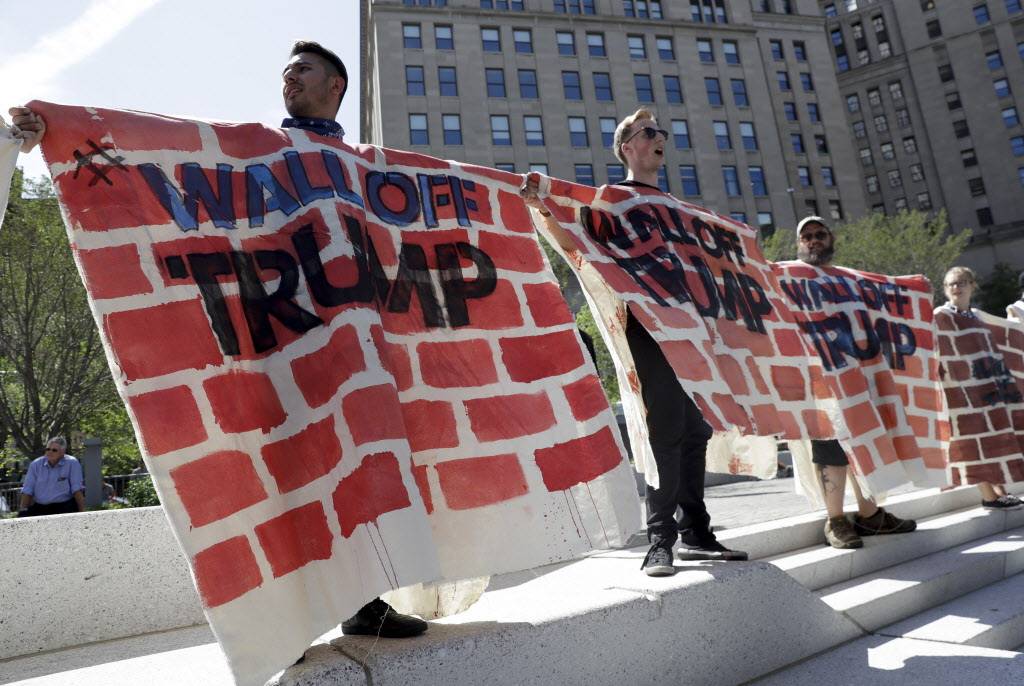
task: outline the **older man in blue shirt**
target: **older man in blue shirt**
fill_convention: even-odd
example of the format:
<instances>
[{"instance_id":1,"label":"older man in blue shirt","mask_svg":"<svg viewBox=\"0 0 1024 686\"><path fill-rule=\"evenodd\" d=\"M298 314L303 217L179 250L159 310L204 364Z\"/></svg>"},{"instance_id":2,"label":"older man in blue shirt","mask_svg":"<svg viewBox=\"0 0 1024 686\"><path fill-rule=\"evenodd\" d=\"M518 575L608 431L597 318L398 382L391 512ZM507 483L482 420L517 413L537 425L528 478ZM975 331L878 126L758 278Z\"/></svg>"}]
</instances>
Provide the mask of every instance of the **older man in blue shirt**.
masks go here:
<instances>
[{"instance_id":1,"label":"older man in blue shirt","mask_svg":"<svg viewBox=\"0 0 1024 686\"><path fill-rule=\"evenodd\" d=\"M66 440L58 436L47 441L46 454L35 459L30 465L23 482L19 516L23 517L78 512L85 511L84 486L82 467L76 458L66 454Z\"/></svg>"}]
</instances>

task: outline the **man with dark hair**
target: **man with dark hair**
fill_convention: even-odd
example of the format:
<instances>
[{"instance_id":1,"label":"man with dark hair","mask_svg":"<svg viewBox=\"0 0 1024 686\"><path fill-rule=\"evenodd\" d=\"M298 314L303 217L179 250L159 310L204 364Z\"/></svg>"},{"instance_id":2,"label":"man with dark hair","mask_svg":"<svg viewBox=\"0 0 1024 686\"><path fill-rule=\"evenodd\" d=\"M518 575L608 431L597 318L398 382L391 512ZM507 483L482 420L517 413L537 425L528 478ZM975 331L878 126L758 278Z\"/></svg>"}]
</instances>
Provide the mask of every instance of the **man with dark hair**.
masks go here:
<instances>
[{"instance_id":1,"label":"man with dark hair","mask_svg":"<svg viewBox=\"0 0 1024 686\"><path fill-rule=\"evenodd\" d=\"M713 433L694 401L686 394L657 342L627 308L625 334L640 383L640 392L647 415L648 437L658 473L659 488L646 487L647 533L651 546L641 567L648 576L674 575L673 546L678 538L681 544L678 554L681 560L747 560L747 552L730 550L716 540L704 500L704 485L707 443ZM619 123L613 137L613 152L628 168L627 179L614 185L658 191L658 173L663 163L669 133L659 128L654 115L647 109L639 109ZM550 233L563 248L575 250L575 245L539 201L536 181L528 181L520 188L524 199L544 216ZM676 522L677 507L682 509L682 518Z\"/></svg>"},{"instance_id":2,"label":"man with dark hair","mask_svg":"<svg viewBox=\"0 0 1024 686\"><path fill-rule=\"evenodd\" d=\"M864 544L860 536L905 533L916 530L916 521L897 517L877 505L874 500L863 495L855 478L851 483L856 500L858 512L851 522L844 513L844 498L849 466L849 459L838 440L811 440L812 462L816 470L824 499L827 513L824 531L828 544L837 549L861 548ZM797 227L797 254L800 261L822 269L830 267L835 251L835 236L823 218L816 216L810 216L801 220Z\"/></svg>"},{"instance_id":3,"label":"man with dark hair","mask_svg":"<svg viewBox=\"0 0 1024 686\"><path fill-rule=\"evenodd\" d=\"M316 134L342 139L345 131L335 119L348 86L347 70L341 59L333 52L314 41L297 41L291 48L289 60L282 73L282 93L286 110L290 116L282 121L281 128L299 128ZM359 634L395 638L415 636L425 632L428 626L426 622L414 616L401 614L378 597L341 624L344 634ZM9 111L23 141L22 150L28 152L39 143L46 131L46 124L42 117L26 107L14 107Z\"/></svg>"}]
</instances>

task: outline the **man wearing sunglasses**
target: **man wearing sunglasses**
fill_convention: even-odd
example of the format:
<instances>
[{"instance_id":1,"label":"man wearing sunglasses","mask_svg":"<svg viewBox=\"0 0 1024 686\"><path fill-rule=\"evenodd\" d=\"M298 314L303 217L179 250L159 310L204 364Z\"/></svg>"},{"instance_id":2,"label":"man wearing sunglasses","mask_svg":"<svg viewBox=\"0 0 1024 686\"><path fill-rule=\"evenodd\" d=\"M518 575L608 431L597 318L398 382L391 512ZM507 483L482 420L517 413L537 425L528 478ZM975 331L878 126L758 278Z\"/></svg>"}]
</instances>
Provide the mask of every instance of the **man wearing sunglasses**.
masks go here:
<instances>
[{"instance_id":1,"label":"man wearing sunglasses","mask_svg":"<svg viewBox=\"0 0 1024 686\"><path fill-rule=\"evenodd\" d=\"M58 435L47 442L45 454L32 461L23 481L19 517L26 517L81 512L85 510L83 471L80 462L74 457L66 454L66 440Z\"/></svg>"},{"instance_id":2,"label":"man wearing sunglasses","mask_svg":"<svg viewBox=\"0 0 1024 686\"><path fill-rule=\"evenodd\" d=\"M684 392L658 344L627 308L625 333L640 384L640 393L646 410L649 441L658 472L659 488L646 487L647 529L650 548L641 567L648 576L668 576L674 574L673 545L680 540L679 559L684 560L747 560L747 552L730 550L717 541L710 525L710 517L704 501L704 485L707 443L713 432L693 400ZM668 135L649 110L639 109L619 123L613 137L614 154L628 168L627 178L615 185L662 193L658 186L658 172L663 164ZM537 198L538 183L528 177L521 189L521 196L544 216L550 234L564 249L575 249L575 245ZM676 513L681 507L683 517L677 522Z\"/></svg>"},{"instance_id":3,"label":"man wearing sunglasses","mask_svg":"<svg viewBox=\"0 0 1024 686\"><path fill-rule=\"evenodd\" d=\"M901 519L879 507L873 500L863 495L856 480L851 480L858 511L852 522L845 516L843 504L849 467L849 460L838 440L811 440L812 460L824 498L827 514L824 530L827 542L833 547L839 549L859 548L863 546L861 536L906 533L916 530L916 521L907 519ZM810 216L801 220L797 228L797 255L800 260L815 267L830 268L834 254L835 236L822 217Z\"/></svg>"}]
</instances>

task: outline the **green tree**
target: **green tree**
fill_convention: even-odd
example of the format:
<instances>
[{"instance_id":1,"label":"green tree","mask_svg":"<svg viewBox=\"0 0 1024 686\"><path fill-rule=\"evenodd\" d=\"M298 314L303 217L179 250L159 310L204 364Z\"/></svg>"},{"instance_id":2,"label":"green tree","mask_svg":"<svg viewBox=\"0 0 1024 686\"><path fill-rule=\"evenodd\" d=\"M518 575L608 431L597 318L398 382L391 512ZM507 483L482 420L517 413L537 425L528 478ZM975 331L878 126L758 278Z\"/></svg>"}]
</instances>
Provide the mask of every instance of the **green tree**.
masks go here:
<instances>
[{"instance_id":1,"label":"green tree","mask_svg":"<svg viewBox=\"0 0 1024 686\"><path fill-rule=\"evenodd\" d=\"M131 507L136 507L155 506L161 504L152 481L152 477L146 476L131 481L125 491L125 498Z\"/></svg>"},{"instance_id":2,"label":"green tree","mask_svg":"<svg viewBox=\"0 0 1024 686\"><path fill-rule=\"evenodd\" d=\"M923 274L930 280L937 303L942 301L942 279L948 268L954 265L969 241L970 231L966 229L956 234L950 233L945 210L931 216L919 210L888 216L879 212L871 213L857 220L835 226L836 252L832 262L837 265L887 275ZM764 241L763 251L767 259L774 261L796 258L796 230L780 230Z\"/></svg>"},{"instance_id":3,"label":"green tree","mask_svg":"<svg viewBox=\"0 0 1024 686\"><path fill-rule=\"evenodd\" d=\"M980 284L975 297L975 302L980 309L996 316L1006 317L1006 306L1017 300L1020 293L1018 285L1018 272L1006 263L998 262L992 272L986 280Z\"/></svg>"},{"instance_id":4,"label":"green tree","mask_svg":"<svg viewBox=\"0 0 1024 686\"><path fill-rule=\"evenodd\" d=\"M579 330L586 333L591 338L596 354L596 365L601 383L609 402L614 403L620 401L620 393L616 376L614 362L601 336L589 306L585 305L576 313L575 321Z\"/></svg>"},{"instance_id":5,"label":"green tree","mask_svg":"<svg viewBox=\"0 0 1024 686\"><path fill-rule=\"evenodd\" d=\"M17 172L0 240L0 424L23 456L39 456L47 438L56 434L71 435L98 413L122 407L113 384L94 320L88 308L85 291L77 272L54 194L47 180L26 180Z\"/></svg>"}]
</instances>

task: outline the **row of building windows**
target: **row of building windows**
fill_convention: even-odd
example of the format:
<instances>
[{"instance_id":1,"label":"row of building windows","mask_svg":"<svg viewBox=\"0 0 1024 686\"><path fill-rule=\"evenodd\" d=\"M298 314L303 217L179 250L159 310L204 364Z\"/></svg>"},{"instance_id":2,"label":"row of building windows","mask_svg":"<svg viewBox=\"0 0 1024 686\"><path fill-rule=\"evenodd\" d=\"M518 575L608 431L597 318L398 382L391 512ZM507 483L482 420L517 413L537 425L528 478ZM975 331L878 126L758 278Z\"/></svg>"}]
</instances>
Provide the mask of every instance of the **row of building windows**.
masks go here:
<instances>
[{"instance_id":1,"label":"row of building windows","mask_svg":"<svg viewBox=\"0 0 1024 686\"><path fill-rule=\"evenodd\" d=\"M770 50L773 60L778 61L784 61L786 57L782 40L774 39L770 39L769 44ZM802 41L792 41L792 53L797 62L807 62L807 52L805 43Z\"/></svg>"},{"instance_id":2,"label":"row of building windows","mask_svg":"<svg viewBox=\"0 0 1024 686\"><path fill-rule=\"evenodd\" d=\"M894 106L898 106L903 103L905 97L901 81L897 80L888 83L888 91ZM881 92L880 88L869 88L866 92L866 98L869 105L874 108L879 108L883 106ZM861 112L861 100L859 94L854 93L846 95L846 104L848 112L853 113Z\"/></svg>"}]
</instances>

